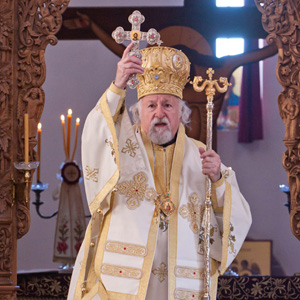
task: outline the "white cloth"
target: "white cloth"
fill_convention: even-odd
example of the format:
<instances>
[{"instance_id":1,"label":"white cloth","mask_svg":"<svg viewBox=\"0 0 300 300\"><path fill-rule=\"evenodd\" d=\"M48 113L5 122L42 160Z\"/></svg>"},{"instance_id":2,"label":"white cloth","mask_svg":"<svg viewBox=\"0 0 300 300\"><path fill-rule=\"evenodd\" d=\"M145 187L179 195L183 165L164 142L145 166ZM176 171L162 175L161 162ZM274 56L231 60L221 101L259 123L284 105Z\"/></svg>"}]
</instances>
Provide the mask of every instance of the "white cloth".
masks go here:
<instances>
[{"instance_id":1,"label":"white cloth","mask_svg":"<svg viewBox=\"0 0 300 300\"><path fill-rule=\"evenodd\" d=\"M167 248L162 244L157 247L157 238L164 241L158 228L158 221L154 215L156 194L154 181L149 160L149 147L143 143L139 129L132 127L124 105L125 91L118 89L112 84L89 115L85 124L82 141L83 153L82 161L83 165L87 198L93 219L88 227L84 243L77 258L72 278L68 299L81 299L81 288L85 286L84 300L93 299L145 299L149 300L156 299L198 299L203 291L203 246L201 240L203 233L203 225L199 221L205 198L205 178L201 170L201 161L198 150L200 143L185 136L183 126L179 130L174 153L171 180L171 198L176 207L175 213L171 216L169 222ZM212 300L215 296L218 272L223 273L235 257L245 239L251 223L251 216L249 206L239 191L234 172L222 165L222 171L228 173L221 180L212 186L211 237L210 255L212 264L212 281L211 290ZM164 254L160 250L161 245L167 250L168 266L167 292L166 285L156 285L153 271L160 269ZM88 268L90 274L85 274Z\"/></svg>"}]
</instances>

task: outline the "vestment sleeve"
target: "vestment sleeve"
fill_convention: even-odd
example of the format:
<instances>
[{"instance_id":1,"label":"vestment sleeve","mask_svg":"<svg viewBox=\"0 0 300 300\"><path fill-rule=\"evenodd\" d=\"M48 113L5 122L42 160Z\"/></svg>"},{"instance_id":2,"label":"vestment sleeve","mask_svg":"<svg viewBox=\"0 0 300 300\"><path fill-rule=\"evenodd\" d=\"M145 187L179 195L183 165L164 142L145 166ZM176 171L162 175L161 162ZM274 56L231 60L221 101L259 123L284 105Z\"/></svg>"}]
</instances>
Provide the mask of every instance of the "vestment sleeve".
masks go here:
<instances>
[{"instance_id":1,"label":"vestment sleeve","mask_svg":"<svg viewBox=\"0 0 300 300\"><path fill-rule=\"evenodd\" d=\"M212 182L211 191L212 195L211 199L214 211L220 213L222 213L224 204L225 185L225 183L224 177L222 174L222 176L218 181L214 182ZM221 166L224 168L225 168L225 166Z\"/></svg>"},{"instance_id":2,"label":"vestment sleeve","mask_svg":"<svg viewBox=\"0 0 300 300\"><path fill-rule=\"evenodd\" d=\"M110 198L107 196L116 183L119 177L119 162L118 151L115 151L118 147L117 133L114 119L120 114L122 106L124 102L126 90L122 90L118 88L112 83L102 96L90 113L87 118L83 129L82 140L82 164L86 194L91 214L101 205L104 213L109 209L109 203L101 202Z\"/></svg>"},{"instance_id":3,"label":"vestment sleeve","mask_svg":"<svg viewBox=\"0 0 300 300\"><path fill-rule=\"evenodd\" d=\"M121 89L114 85L112 82L106 93L107 104L108 104L113 119L115 123L119 115L124 104L126 90L125 89Z\"/></svg>"},{"instance_id":4,"label":"vestment sleeve","mask_svg":"<svg viewBox=\"0 0 300 300\"><path fill-rule=\"evenodd\" d=\"M214 196L214 197L219 198L216 205L220 203L222 197L223 207L217 206L213 207L213 214L212 218L217 222L220 233L221 243L221 247L216 247L212 246L211 257L217 261L218 268L220 273L223 274L234 259L238 253L246 237L252 222L252 219L249 205L241 193L239 189L234 170L228 168L225 173L224 165L222 167L224 182L219 186L214 187L215 189L214 193L218 193L218 189L221 188L218 197ZM221 192L223 188L224 190L223 195Z\"/></svg>"},{"instance_id":5,"label":"vestment sleeve","mask_svg":"<svg viewBox=\"0 0 300 300\"><path fill-rule=\"evenodd\" d=\"M118 125L116 123L118 116L122 113L121 109L124 102L126 90L120 90L112 83L99 100L87 117L83 130L82 139L82 164L84 181L87 200L92 217L86 232L85 238L82 245L76 260L69 291L68 300L74 300L81 299L81 290L82 284L86 282L86 276L89 272L91 264L87 257L93 257L90 253L95 248L90 246L91 242L96 243L96 239L103 217L108 211L110 207L111 193L119 178L119 160L117 130ZM91 280L97 279L93 277Z\"/></svg>"}]
</instances>

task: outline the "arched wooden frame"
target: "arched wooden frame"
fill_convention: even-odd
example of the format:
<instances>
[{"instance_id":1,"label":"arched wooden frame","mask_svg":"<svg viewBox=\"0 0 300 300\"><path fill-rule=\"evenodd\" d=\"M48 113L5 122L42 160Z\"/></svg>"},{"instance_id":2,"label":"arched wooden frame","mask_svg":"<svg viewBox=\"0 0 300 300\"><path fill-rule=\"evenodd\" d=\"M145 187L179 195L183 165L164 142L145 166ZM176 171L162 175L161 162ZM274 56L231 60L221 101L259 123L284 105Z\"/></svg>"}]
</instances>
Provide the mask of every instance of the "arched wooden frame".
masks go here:
<instances>
[{"instance_id":1,"label":"arched wooden frame","mask_svg":"<svg viewBox=\"0 0 300 300\"><path fill-rule=\"evenodd\" d=\"M36 126L40 119L44 106L45 96L41 85L45 82L46 67L44 57L44 53L48 44L56 45L57 41L56 35L62 25L62 14L67 8L69 0L6 0L0 2L0 300L16 299L17 271L17 240L28 232L30 225L29 201L25 200L25 187L24 172L14 169L14 162L24 161L24 113L29 113L29 161L39 160L34 149L37 142L35 138L36 134Z\"/></svg>"},{"instance_id":2,"label":"arched wooden frame","mask_svg":"<svg viewBox=\"0 0 300 300\"><path fill-rule=\"evenodd\" d=\"M300 3L296 0L279 1L275 0L255 0L257 7L262 14L262 23L265 31L269 33L267 40L270 43L275 42L278 49L278 62L276 70L277 78L283 89L278 98L278 106L280 114L285 126L285 136L283 141L287 149L284 153L282 160L283 166L287 172L291 198L291 202L290 223L292 232L300 241L300 126L300 54L299 50L300 44L300 34L299 25L300 19L299 15L300 9Z\"/></svg>"},{"instance_id":3,"label":"arched wooden frame","mask_svg":"<svg viewBox=\"0 0 300 300\"><path fill-rule=\"evenodd\" d=\"M0 2L0 300L16 299L16 261L17 239L21 237L28 232L30 224L29 202L25 202L25 190L24 173L16 170L13 163L23 160L23 117L25 112L29 113L30 122L33 129L39 121L43 110L45 97L42 86L45 80L46 67L44 59L44 52L48 44L57 44L55 35L59 30L62 23L62 13L66 10L69 0L8 0ZM300 42L298 25L300 4L295 0L278 1L262 0L255 0L258 8L262 13L262 22L265 30L269 33L268 41L274 40L279 50L279 59L277 69L277 77L283 88L278 99L279 108L286 130L284 141L287 149L283 156L283 165L287 171L291 193L291 226L293 234L300 240L300 141L299 127L300 123L299 110L300 91L299 82L299 60L300 55L298 50ZM35 131L30 133L30 161L39 160L33 148L36 144Z\"/></svg>"}]
</instances>

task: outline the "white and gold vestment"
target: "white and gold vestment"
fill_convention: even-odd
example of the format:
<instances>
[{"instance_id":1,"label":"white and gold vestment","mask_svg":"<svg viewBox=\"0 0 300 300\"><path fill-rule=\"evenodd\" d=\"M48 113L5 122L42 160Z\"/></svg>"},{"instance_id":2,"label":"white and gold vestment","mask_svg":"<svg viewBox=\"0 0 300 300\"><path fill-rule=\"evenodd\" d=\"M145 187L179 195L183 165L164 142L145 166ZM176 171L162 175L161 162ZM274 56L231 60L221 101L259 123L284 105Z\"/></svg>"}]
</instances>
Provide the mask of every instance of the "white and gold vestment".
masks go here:
<instances>
[{"instance_id":1,"label":"white and gold vestment","mask_svg":"<svg viewBox=\"0 0 300 300\"><path fill-rule=\"evenodd\" d=\"M160 158L156 148L141 132L137 126L132 127L124 102L126 92L111 84L89 115L85 124L82 141L82 160L87 198L92 217L87 230L84 242L78 255L73 273L68 299L135 300L149 300L200 299L203 288L203 228L202 219L205 196L205 177L202 173L201 160L198 149L203 144L186 136L182 125L180 126L175 143L170 151L172 159ZM215 299L218 275L223 273L237 254L248 232L251 222L251 216L248 204L240 193L233 170L228 169L222 164L222 178L212 185L212 193L213 211L211 215L211 296ZM167 228L162 228L156 202L157 196L167 188L170 194L170 198L175 208L174 213L168 217ZM165 186L157 178L162 168L167 174Z\"/></svg>"}]
</instances>

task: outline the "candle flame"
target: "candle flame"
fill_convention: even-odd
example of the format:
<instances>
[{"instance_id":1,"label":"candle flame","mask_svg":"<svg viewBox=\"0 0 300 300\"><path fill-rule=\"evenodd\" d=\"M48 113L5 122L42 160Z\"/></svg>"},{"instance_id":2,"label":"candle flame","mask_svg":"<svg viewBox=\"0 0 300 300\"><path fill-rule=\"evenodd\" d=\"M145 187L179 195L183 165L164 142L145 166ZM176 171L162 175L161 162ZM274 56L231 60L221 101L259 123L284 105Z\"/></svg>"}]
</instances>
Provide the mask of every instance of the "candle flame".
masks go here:
<instances>
[{"instance_id":1,"label":"candle flame","mask_svg":"<svg viewBox=\"0 0 300 300\"><path fill-rule=\"evenodd\" d=\"M72 115L72 109L68 109L68 115Z\"/></svg>"},{"instance_id":2,"label":"candle flame","mask_svg":"<svg viewBox=\"0 0 300 300\"><path fill-rule=\"evenodd\" d=\"M42 129L42 124L40 123L39 122L37 127L39 131L40 130Z\"/></svg>"},{"instance_id":3,"label":"candle flame","mask_svg":"<svg viewBox=\"0 0 300 300\"><path fill-rule=\"evenodd\" d=\"M63 115L61 115L60 119L61 117L61 121L65 121L65 116Z\"/></svg>"},{"instance_id":4,"label":"candle flame","mask_svg":"<svg viewBox=\"0 0 300 300\"><path fill-rule=\"evenodd\" d=\"M77 118L76 120L76 124L79 124L80 122L80 118Z\"/></svg>"}]
</instances>

